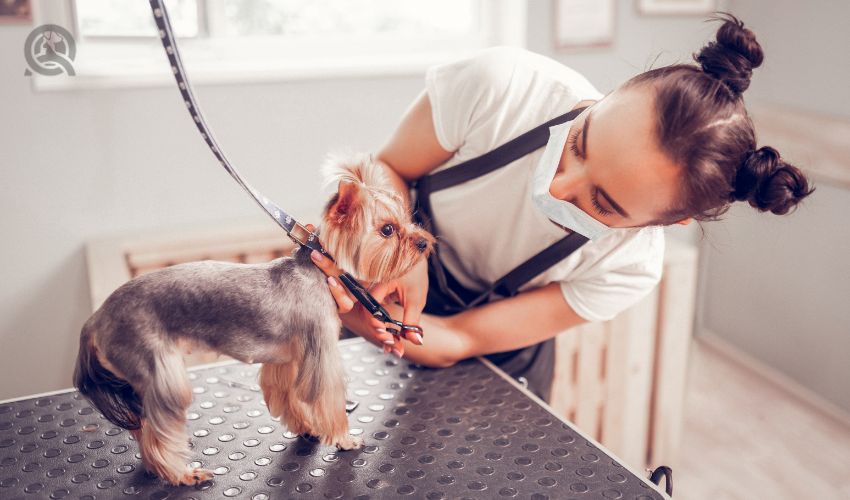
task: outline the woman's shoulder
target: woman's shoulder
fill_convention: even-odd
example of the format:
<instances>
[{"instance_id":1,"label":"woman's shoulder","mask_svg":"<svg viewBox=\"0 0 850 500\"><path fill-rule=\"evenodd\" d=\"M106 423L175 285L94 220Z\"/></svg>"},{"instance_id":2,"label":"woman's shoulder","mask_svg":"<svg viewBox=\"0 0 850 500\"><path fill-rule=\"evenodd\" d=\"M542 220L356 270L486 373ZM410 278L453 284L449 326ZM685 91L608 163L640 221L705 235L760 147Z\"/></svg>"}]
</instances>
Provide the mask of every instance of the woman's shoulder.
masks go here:
<instances>
[{"instance_id":1,"label":"woman's shoulder","mask_svg":"<svg viewBox=\"0 0 850 500\"><path fill-rule=\"evenodd\" d=\"M482 50L476 57L478 63L495 78L499 78L510 81L514 85L524 87L530 86L562 90L584 99L601 99L604 95L598 91L582 73L570 66L548 56L519 47L499 46Z\"/></svg>"},{"instance_id":2,"label":"woman's shoulder","mask_svg":"<svg viewBox=\"0 0 850 500\"><path fill-rule=\"evenodd\" d=\"M665 246L665 234L663 226L646 226L648 227L615 229L597 240L592 241L590 250L599 260L607 262L610 267L617 267L634 264L649 265L655 267L660 266L663 259Z\"/></svg>"},{"instance_id":3,"label":"woman's shoulder","mask_svg":"<svg viewBox=\"0 0 850 500\"><path fill-rule=\"evenodd\" d=\"M523 48L507 46L497 46L479 50L463 58L432 68L437 71L464 73L464 78L478 80L482 86L503 92L513 89L521 89L524 93L531 89L535 91L548 93L555 92L565 92L581 99L599 99L603 96L589 81L585 76L576 70L552 58Z\"/></svg>"}]
</instances>

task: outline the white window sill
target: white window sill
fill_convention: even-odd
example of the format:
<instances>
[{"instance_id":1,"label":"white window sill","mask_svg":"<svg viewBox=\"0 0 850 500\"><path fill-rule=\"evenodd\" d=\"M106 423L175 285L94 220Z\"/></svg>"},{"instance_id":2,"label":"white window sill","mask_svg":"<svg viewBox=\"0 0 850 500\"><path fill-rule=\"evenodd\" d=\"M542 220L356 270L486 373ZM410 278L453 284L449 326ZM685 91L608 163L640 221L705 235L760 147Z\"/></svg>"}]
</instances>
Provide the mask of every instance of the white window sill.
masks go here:
<instances>
[{"instance_id":1,"label":"white window sill","mask_svg":"<svg viewBox=\"0 0 850 500\"><path fill-rule=\"evenodd\" d=\"M422 76L429 66L451 60L471 53L474 49L418 53L412 56L403 54L336 58L325 58L264 61L231 59L226 61L216 60L195 60L184 56L184 65L192 85L244 84L312 80L358 78L374 78L408 76ZM33 89L37 91L65 91L82 90L161 87L175 85L174 77L163 52L159 58L128 62L119 60L97 63L78 62L74 64L76 75L41 76L33 75Z\"/></svg>"},{"instance_id":2,"label":"white window sill","mask_svg":"<svg viewBox=\"0 0 850 500\"><path fill-rule=\"evenodd\" d=\"M429 66L459 58L479 48L496 44L525 46L527 0L489 0L483 13L482 28L479 32L451 38L419 38L391 40L347 39L343 42L326 37L319 37L310 41L312 54L305 53L305 47L277 37L254 37L179 39L178 43L189 80L193 85L243 84L343 78L374 78L408 76L422 76ZM71 91L76 90L174 86L174 78L159 39L152 37L143 39L103 38L77 40L77 57L73 65L77 76L60 75L52 77L34 74L31 82L35 91ZM35 0L39 8L35 10L36 24L52 23L67 26L74 26L72 3L52 0Z\"/></svg>"}]
</instances>

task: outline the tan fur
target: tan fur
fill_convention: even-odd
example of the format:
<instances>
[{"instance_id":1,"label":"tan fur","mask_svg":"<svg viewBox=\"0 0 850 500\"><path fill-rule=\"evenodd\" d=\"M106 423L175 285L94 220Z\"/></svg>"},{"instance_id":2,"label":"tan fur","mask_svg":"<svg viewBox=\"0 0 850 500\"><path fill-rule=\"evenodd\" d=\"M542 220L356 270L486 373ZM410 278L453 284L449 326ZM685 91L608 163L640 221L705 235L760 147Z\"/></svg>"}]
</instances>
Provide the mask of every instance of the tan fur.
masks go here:
<instances>
[{"instance_id":1,"label":"tan fur","mask_svg":"<svg viewBox=\"0 0 850 500\"><path fill-rule=\"evenodd\" d=\"M192 401L192 393L182 357L177 349L173 349L169 352L163 353L156 359L157 369L153 380L145 391L143 398L147 415L142 424L140 447L144 462L153 473L173 484L196 484L182 482L190 452L185 430L185 413Z\"/></svg>"}]
</instances>

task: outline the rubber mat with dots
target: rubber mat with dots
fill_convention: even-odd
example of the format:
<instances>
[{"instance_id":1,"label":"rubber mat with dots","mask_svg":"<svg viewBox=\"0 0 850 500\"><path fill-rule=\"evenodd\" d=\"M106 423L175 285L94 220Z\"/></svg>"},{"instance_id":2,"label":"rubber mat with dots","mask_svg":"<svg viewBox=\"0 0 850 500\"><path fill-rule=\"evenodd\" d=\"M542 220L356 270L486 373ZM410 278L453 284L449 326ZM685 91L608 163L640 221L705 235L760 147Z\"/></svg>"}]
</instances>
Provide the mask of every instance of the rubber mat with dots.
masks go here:
<instances>
[{"instance_id":1,"label":"rubber mat with dots","mask_svg":"<svg viewBox=\"0 0 850 500\"><path fill-rule=\"evenodd\" d=\"M349 416L352 434L363 436L366 445L362 449L342 452L293 434L268 415L255 379L259 365L229 363L190 371L195 399L187 414L194 465L214 470L214 479L196 487L171 487L143 471L137 446L127 431L112 426L75 391L0 404L0 499L62 498L107 499L134 496L153 499L176 498L318 498L373 499L407 497L433 499L453 498L612 499L648 500L666 498L642 478L636 476L524 393L522 389L479 360L469 360L441 370L424 368L388 355L359 339L341 341L340 346L349 378L349 399L356 404Z\"/></svg>"}]
</instances>

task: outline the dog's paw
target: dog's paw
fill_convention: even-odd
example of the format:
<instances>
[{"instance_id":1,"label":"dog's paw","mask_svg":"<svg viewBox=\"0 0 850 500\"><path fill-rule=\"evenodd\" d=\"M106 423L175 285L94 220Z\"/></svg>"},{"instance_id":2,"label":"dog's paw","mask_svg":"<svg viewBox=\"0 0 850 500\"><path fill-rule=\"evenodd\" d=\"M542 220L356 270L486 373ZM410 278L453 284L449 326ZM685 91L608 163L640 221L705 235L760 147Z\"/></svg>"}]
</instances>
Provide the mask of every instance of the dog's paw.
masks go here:
<instances>
[{"instance_id":1,"label":"dog's paw","mask_svg":"<svg viewBox=\"0 0 850 500\"><path fill-rule=\"evenodd\" d=\"M211 470L199 468L193 468L191 469L187 469L181 478L180 484L194 486L203 483L204 481L213 480L214 474Z\"/></svg>"},{"instance_id":2,"label":"dog's paw","mask_svg":"<svg viewBox=\"0 0 850 500\"><path fill-rule=\"evenodd\" d=\"M348 435L345 437L340 439L335 443L338 448L342 450L348 450L357 449L361 448L364 444L362 438Z\"/></svg>"}]
</instances>

